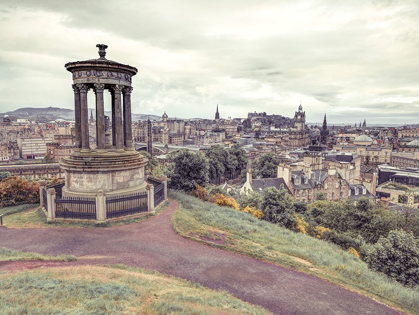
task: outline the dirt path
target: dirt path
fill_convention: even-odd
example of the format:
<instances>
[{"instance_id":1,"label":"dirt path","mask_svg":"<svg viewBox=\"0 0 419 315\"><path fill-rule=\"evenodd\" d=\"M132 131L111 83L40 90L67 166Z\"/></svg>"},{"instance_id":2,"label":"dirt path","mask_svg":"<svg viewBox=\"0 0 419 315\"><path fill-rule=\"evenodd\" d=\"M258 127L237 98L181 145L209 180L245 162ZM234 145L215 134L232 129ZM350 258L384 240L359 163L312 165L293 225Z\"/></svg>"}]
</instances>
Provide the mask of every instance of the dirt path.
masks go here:
<instances>
[{"instance_id":1,"label":"dirt path","mask_svg":"<svg viewBox=\"0 0 419 315\"><path fill-rule=\"evenodd\" d=\"M73 228L23 229L0 228L0 246L16 250L31 251L49 255L70 254L84 257L74 264L89 264L120 263L155 270L199 283L210 288L226 290L242 300L260 305L273 312L284 315L293 314L373 314L382 315L399 313L373 300L309 275L241 255L215 248L183 238L173 231L170 218L177 207L176 201L171 201L170 208L157 216L140 223L109 228ZM7 270L19 268L15 263L1 263L0 270ZM28 268L40 267L44 264L28 263ZM55 263L45 262L45 266L51 266Z\"/></svg>"}]
</instances>

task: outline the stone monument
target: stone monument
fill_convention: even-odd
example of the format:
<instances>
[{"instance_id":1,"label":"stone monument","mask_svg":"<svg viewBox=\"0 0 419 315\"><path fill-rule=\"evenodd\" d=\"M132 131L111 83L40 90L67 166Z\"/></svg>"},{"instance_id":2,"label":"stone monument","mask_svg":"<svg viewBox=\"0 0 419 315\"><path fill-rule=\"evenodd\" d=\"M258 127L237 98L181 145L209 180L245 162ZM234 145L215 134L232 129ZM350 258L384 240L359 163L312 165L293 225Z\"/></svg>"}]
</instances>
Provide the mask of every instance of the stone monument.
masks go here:
<instances>
[{"instance_id":1,"label":"stone monument","mask_svg":"<svg viewBox=\"0 0 419 315\"><path fill-rule=\"evenodd\" d=\"M61 160L60 165L65 173L65 185L62 191L63 196L70 197L85 197L94 195L101 191L109 196L125 193L145 192L147 184L144 177L144 167L147 160L134 150L132 138L131 97L132 89L131 85L133 76L139 71L134 67L116 62L105 58L107 45L98 44L100 58L82 61L70 62L64 66L72 74L73 82L75 117L75 150L69 157ZM96 149L91 149L89 145L89 125L88 100L87 95L89 90L93 90L96 97ZM112 117L105 116L104 109L104 91L110 92L112 101Z\"/></svg>"}]
</instances>

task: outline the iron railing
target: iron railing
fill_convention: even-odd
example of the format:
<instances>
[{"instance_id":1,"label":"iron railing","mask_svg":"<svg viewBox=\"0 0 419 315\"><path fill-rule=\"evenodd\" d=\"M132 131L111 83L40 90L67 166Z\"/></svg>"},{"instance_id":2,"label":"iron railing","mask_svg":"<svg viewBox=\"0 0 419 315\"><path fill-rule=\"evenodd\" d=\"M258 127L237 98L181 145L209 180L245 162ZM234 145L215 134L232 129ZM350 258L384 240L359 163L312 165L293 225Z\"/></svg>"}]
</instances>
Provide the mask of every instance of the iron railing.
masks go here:
<instances>
[{"instance_id":1,"label":"iron railing","mask_svg":"<svg viewBox=\"0 0 419 315\"><path fill-rule=\"evenodd\" d=\"M56 203L55 216L56 218L77 219L96 220L96 198L63 197L56 197L55 202Z\"/></svg>"},{"instance_id":2,"label":"iron railing","mask_svg":"<svg viewBox=\"0 0 419 315\"><path fill-rule=\"evenodd\" d=\"M159 185L154 187L154 207L155 207L161 203L164 199L164 183L162 183Z\"/></svg>"},{"instance_id":3,"label":"iron railing","mask_svg":"<svg viewBox=\"0 0 419 315\"><path fill-rule=\"evenodd\" d=\"M147 193L134 193L132 194L128 194L119 196L111 197L107 197L106 201L106 205L107 219L112 218L135 214L149 211L148 210Z\"/></svg>"}]
</instances>

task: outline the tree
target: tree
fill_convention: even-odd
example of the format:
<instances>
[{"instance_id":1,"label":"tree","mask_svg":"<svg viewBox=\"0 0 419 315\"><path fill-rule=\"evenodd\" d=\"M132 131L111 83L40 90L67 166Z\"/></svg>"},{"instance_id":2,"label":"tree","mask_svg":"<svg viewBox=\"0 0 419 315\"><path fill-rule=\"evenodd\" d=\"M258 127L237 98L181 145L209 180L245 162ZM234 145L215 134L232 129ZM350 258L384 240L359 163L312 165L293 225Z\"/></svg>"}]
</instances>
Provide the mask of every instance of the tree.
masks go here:
<instances>
[{"instance_id":1,"label":"tree","mask_svg":"<svg viewBox=\"0 0 419 315\"><path fill-rule=\"evenodd\" d=\"M235 157L237 161L236 171L240 171L246 168L248 161L246 154L246 152L238 143L234 145L233 145L229 151L230 155L235 156Z\"/></svg>"},{"instance_id":2,"label":"tree","mask_svg":"<svg viewBox=\"0 0 419 315\"><path fill-rule=\"evenodd\" d=\"M181 190L189 192L195 189L196 185L205 186L207 185L209 178L209 165L208 161L205 156L200 153L193 153L187 150L180 150L176 155L173 160L173 167L168 170L168 177L170 178L169 185L170 188Z\"/></svg>"},{"instance_id":3,"label":"tree","mask_svg":"<svg viewBox=\"0 0 419 315\"><path fill-rule=\"evenodd\" d=\"M145 151L141 151L138 153L147 159L147 163L145 167L145 170L147 174L152 174L154 169L158 166L158 162L156 158L152 156L149 152Z\"/></svg>"},{"instance_id":4,"label":"tree","mask_svg":"<svg viewBox=\"0 0 419 315\"><path fill-rule=\"evenodd\" d=\"M419 240L411 233L407 233L401 230L390 231L388 237L381 237L376 244L372 245L365 244L362 248L365 261L366 261L371 269L381 272L403 284L412 286L419 285Z\"/></svg>"},{"instance_id":5,"label":"tree","mask_svg":"<svg viewBox=\"0 0 419 315\"><path fill-rule=\"evenodd\" d=\"M264 214L264 219L273 223L283 226L287 228L291 228L295 224L295 219L293 215L295 214L294 201L291 195L290 195L282 188L279 190L273 187L271 187L264 190L264 192L261 206Z\"/></svg>"},{"instance_id":6,"label":"tree","mask_svg":"<svg viewBox=\"0 0 419 315\"><path fill-rule=\"evenodd\" d=\"M226 171L227 158L228 154L225 149L221 146L220 145L216 145L209 149L206 153L209 163L209 176L210 180L214 180L220 178Z\"/></svg>"},{"instance_id":7,"label":"tree","mask_svg":"<svg viewBox=\"0 0 419 315\"><path fill-rule=\"evenodd\" d=\"M240 205L242 209L247 208L245 207L250 207L258 209L262 208L261 207L262 201L262 197L259 193L252 191L247 195L243 195L245 194L240 195Z\"/></svg>"},{"instance_id":8,"label":"tree","mask_svg":"<svg viewBox=\"0 0 419 315\"><path fill-rule=\"evenodd\" d=\"M275 178L277 175L277 168L280 162L280 160L272 153L268 153L263 155L254 163L254 165L255 171L257 176L259 176L263 178Z\"/></svg>"}]
</instances>

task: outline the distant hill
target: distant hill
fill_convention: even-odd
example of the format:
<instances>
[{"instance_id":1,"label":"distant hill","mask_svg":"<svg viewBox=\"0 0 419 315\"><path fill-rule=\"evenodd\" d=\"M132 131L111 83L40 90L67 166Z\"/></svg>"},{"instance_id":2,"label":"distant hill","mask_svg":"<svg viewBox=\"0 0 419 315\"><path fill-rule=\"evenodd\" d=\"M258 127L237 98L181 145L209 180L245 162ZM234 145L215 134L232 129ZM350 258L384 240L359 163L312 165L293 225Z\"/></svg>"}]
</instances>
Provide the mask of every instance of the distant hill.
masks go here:
<instances>
[{"instance_id":1,"label":"distant hill","mask_svg":"<svg viewBox=\"0 0 419 315\"><path fill-rule=\"evenodd\" d=\"M31 120L37 120L43 122L59 119L74 120L74 110L56 107L38 108L27 107L23 108L20 108L16 110L3 113L0 113L0 118L7 114L13 121L19 118L23 118ZM132 113L132 121L142 120L146 120L150 117L150 120L161 120L161 116L154 115L138 114ZM90 118L90 113L92 110L95 117L95 109L89 109L89 116ZM106 110L105 115L111 116L111 112Z\"/></svg>"}]
</instances>

